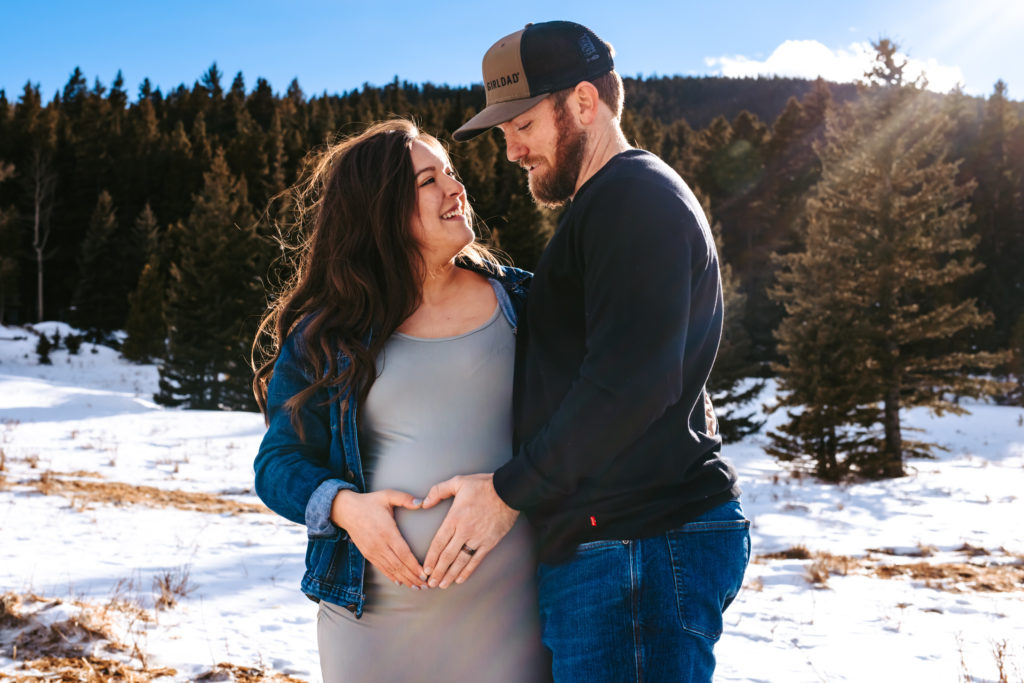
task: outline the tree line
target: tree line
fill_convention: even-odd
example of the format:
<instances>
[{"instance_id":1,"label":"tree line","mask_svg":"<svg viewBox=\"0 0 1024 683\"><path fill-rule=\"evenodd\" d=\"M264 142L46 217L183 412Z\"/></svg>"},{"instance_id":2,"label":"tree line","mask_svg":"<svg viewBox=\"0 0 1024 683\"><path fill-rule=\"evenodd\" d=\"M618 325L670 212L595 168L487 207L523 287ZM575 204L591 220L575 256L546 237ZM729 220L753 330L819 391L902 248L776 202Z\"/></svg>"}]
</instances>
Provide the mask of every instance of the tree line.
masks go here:
<instances>
[{"instance_id":1,"label":"tree line","mask_svg":"<svg viewBox=\"0 0 1024 683\"><path fill-rule=\"evenodd\" d=\"M930 446L900 438L899 408L917 405L957 411L957 396L993 394L1006 401L1024 401L1024 106L1009 99L1001 81L985 99L956 91L941 95L905 81L893 45L882 40L877 70L859 86L796 79L626 78L626 138L664 158L695 188L712 219L722 258L727 304L726 331L712 383L727 437L736 438L759 427L747 402L757 393L759 377L777 376L789 422L771 435L775 455L813 467L823 477L897 475L906 456L927 452ZM145 80L132 100L119 73L109 87L75 69L64 88L45 103L38 87L28 83L13 102L0 90L0 319L10 323L63 318L97 338L121 345L124 356L161 364L161 402L198 408L251 408L247 358L255 324L274 288L291 267L274 228L289 218L288 200L270 201L298 179L308 150L392 113L410 117L442 139L484 105L482 88L394 82L338 94L305 95L296 79L279 95L264 78L249 89L241 72L228 85L215 64L194 83L164 93ZM558 220L556 214L534 206L519 169L508 163L494 133L449 148L476 212L490 230L490 239L520 267L532 268Z\"/></svg>"}]
</instances>

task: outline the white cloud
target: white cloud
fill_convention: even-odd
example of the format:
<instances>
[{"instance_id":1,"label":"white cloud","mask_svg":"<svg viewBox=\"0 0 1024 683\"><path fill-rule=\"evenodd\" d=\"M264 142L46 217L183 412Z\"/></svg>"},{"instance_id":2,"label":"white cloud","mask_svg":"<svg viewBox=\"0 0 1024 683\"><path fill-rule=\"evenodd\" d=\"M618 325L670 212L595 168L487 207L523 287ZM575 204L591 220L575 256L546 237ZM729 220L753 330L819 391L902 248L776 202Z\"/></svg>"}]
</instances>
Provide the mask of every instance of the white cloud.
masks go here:
<instances>
[{"instance_id":1,"label":"white cloud","mask_svg":"<svg viewBox=\"0 0 1024 683\"><path fill-rule=\"evenodd\" d=\"M740 55L705 58L705 64L714 69L714 74L730 77L750 77L775 75L813 79L819 76L834 82L851 82L863 78L864 73L871 68L875 52L869 42L855 42L845 49L834 50L815 40L787 40L777 47L767 59L759 60ZM909 61L904 72L908 80L912 80L923 71L927 75L929 89L940 92L947 92L964 79L960 68L941 65L935 59L919 60L900 55Z\"/></svg>"}]
</instances>

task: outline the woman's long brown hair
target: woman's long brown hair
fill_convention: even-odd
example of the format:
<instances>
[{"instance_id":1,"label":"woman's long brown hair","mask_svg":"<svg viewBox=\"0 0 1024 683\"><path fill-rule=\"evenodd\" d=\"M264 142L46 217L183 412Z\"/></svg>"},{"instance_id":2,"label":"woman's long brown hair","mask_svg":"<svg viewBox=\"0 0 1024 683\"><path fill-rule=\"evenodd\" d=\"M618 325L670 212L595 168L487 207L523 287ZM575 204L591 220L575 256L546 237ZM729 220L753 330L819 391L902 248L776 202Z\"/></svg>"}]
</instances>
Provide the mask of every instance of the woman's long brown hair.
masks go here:
<instances>
[{"instance_id":1,"label":"woman's long brown hair","mask_svg":"<svg viewBox=\"0 0 1024 683\"><path fill-rule=\"evenodd\" d=\"M263 317L253 344L254 392L261 411L267 418L267 389L284 340L303 320L301 359L316 381L286 401L295 430L304 438L297 411L323 387L357 388L356 397L362 403L376 378L376 357L389 337L419 305L424 266L409 225L417 204L414 172L410 152L412 143L417 139L440 146L439 142L405 119L393 119L371 125L361 133L333 144L307 158L303 180L282 195L294 213L294 223L303 239L293 248L299 265ZM486 248L474 242L459 255L479 264L496 262ZM342 368L337 361L339 351L351 361Z\"/></svg>"}]
</instances>

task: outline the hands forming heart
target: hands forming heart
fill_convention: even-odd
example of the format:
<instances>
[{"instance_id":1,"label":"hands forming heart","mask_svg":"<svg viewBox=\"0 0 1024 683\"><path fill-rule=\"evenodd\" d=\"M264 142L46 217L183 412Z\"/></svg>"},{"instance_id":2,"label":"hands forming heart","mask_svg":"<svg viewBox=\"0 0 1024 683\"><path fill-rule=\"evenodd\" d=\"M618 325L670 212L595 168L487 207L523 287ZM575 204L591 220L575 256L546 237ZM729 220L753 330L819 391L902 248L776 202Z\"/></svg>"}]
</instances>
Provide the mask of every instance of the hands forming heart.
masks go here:
<instances>
[{"instance_id":1,"label":"hands forming heart","mask_svg":"<svg viewBox=\"0 0 1024 683\"><path fill-rule=\"evenodd\" d=\"M331 517L335 524L347 531L352 541L368 561L390 580L398 584L418 589L433 587L447 588L453 583L464 583L484 559L513 526L519 513L505 504L494 491L492 474L458 475L433 486L421 502L409 493L388 489L363 494L348 490L340 491L333 503ZM416 559L395 520L395 509L424 510L432 508L448 498L454 498L452 505L434 536L422 566Z\"/></svg>"}]
</instances>

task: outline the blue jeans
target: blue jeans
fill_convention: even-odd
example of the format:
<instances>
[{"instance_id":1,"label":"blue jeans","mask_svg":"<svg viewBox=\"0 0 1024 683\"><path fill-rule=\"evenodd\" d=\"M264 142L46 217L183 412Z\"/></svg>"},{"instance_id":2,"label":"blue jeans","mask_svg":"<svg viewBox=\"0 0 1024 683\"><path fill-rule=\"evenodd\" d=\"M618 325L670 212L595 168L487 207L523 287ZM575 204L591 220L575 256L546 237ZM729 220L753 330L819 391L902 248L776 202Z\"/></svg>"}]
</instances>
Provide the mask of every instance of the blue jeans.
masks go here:
<instances>
[{"instance_id":1,"label":"blue jeans","mask_svg":"<svg viewBox=\"0 0 1024 683\"><path fill-rule=\"evenodd\" d=\"M581 544L570 562L556 565L540 564L538 570L542 639L553 655L554 681L613 682L712 681L715 664L713 649L723 630L723 613L740 589L750 553L749 521L745 519L738 501L728 502L676 529L657 536L636 540L607 540Z\"/></svg>"}]
</instances>

